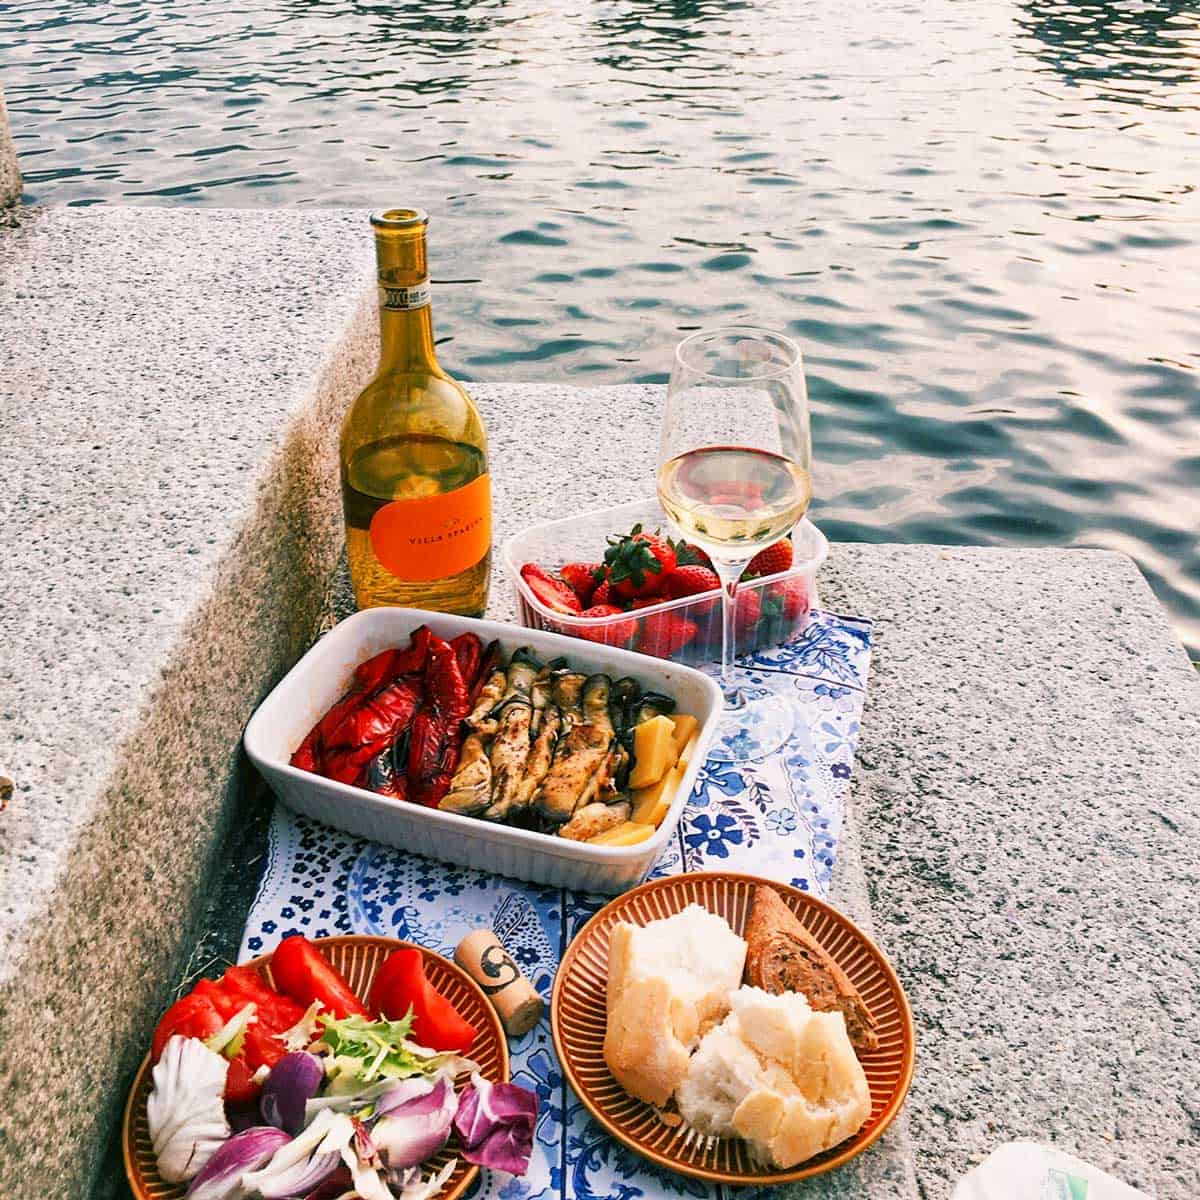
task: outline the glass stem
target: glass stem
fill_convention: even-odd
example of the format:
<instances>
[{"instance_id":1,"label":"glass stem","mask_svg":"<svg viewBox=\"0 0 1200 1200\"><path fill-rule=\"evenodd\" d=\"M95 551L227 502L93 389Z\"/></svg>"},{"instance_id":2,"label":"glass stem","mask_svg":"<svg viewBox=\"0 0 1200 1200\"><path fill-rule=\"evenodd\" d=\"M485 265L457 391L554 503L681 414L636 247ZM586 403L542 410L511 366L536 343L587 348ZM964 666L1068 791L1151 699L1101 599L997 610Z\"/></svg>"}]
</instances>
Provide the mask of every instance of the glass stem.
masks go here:
<instances>
[{"instance_id":1,"label":"glass stem","mask_svg":"<svg viewBox=\"0 0 1200 1200\"><path fill-rule=\"evenodd\" d=\"M722 647L721 670L719 680L727 709L738 709L744 706L745 698L736 684L733 669L735 656L737 593L738 581L746 565L746 560L732 564L713 561L714 568L722 583Z\"/></svg>"}]
</instances>

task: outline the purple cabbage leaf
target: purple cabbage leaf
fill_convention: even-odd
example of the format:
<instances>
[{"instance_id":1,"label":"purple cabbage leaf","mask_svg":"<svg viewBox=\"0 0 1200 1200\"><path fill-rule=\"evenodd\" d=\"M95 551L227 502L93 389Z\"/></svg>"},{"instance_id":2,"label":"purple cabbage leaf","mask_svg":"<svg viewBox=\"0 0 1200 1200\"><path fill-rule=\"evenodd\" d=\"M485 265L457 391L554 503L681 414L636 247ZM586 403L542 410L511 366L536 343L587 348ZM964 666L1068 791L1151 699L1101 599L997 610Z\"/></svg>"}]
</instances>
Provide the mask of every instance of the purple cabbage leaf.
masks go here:
<instances>
[{"instance_id":1,"label":"purple cabbage leaf","mask_svg":"<svg viewBox=\"0 0 1200 1200\"><path fill-rule=\"evenodd\" d=\"M470 1162L516 1175L525 1174L531 1154L539 1100L532 1091L512 1083L491 1083L476 1072L460 1099L454 1125L464 1146L463 1157Z\"/></svg>"}]
</instances>

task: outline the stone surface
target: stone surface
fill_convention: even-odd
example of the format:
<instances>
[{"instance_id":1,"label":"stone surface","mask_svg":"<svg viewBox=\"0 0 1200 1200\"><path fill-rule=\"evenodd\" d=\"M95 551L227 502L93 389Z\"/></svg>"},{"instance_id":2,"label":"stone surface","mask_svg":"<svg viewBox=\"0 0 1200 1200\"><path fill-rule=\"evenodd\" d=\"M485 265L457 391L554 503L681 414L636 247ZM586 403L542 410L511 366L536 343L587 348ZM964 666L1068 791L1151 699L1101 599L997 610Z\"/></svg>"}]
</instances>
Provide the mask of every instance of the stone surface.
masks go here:
<instances>
[{"instance_id":1,"label":"stone surface","mask_svg":"<svg viewBox=\"0 0 1200 1200\"><path fill-rule=\"evenodd\" d=\"M922 1198L945 1200L956 1178L1001 1142L1023 1137L1057 1145L1164 1200L1200 1196L1200 1077L1196 1069L1200 871L1200 682L1133 562L1115 554L1084 551L1016 551L889 546L837 546L823 579L825 599L877 618L877 640L855 781L855 806L874 921L909 991L919 1038L918 1067L908 1109Z\"/></svg>"},{"instance_id":2,"label":"stone surface","mask_svg":"<svg viewBox=\"0 0 1200 1200\"><path fill-rule=\"evenodd\" d=\"M52 1177L60 1195L79 1195L150 1029L191 937L217 840L234 806L229 793L241 727L254 705L312 638L341 544L336 481L331 472L339 411L372 370L376 355L369 277L371 245L356 214L73 209L34 212L0 242L0 421L7 462L0 509L7 586L0 597L0 767L17 785L0 827L0 1196L39 1197Z\"/></svg>"},{"instance_id":3,"label":"stone surface","mask_svg":"<svg viewBox=\"0 0 1200 1200\"><path fill-rule=\"evenodd\" d=\"M17 202L22 192L22 181L10 128L2 87L0 87L0 209Z\"/></svg>"},{"instance_id":4,"label":"stone surface","mask_svg":"<svg viewBox=\"0 0 1200 1200\"><path fill-rule=\"evenodd\" d=\"M328 605L340 537L333 444L338 410L374 363L368 240L356 214L91 210L41 213L0 245L0 322L7 340L0 376L0 424L12 464L0 502L6 557L22 583L0 598L0 770L18 781L0 842L0 1088L0 1195L39 1196L48 1169L62 1194L78 1194L170 986L233 951L251 891L264 799L240 803L237 735L257 700L310 639ZM1137 570L1121 557L1077 551L1019 552L837 546L822 581L827 604L878 618L878 638L852 809L836 872L837 901L873 929L909 988L921 1040L916 1081L904 1119L855 1166L791 1191L795 1196L945 1200L956 1176L994 1144L1024 1134L1054 1141L1168 1200L1196 1195L1199 1103L1187 1070L1196 1000L1197 774L1200 686ZM491 438L498 541L530 522L630 499L651 491L661 388L475 387ZM498 560L492 614L513 617L512 589ZM101 1165L97 1195L119 1190L119 1159ZM35 1065L47 1088L16 1086Z\"/></svg>"}]
</instances>

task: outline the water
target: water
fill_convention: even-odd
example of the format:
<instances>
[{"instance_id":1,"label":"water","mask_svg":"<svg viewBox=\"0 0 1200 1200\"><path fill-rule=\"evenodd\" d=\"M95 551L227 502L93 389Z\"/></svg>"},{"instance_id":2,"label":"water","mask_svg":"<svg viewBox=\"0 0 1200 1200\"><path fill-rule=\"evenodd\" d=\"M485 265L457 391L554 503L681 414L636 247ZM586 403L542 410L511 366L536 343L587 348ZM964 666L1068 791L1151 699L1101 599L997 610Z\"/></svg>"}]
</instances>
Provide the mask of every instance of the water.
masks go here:
<instances>
[{"instance_id":1,"label":"water","mask_svg":"<svg viewBox=\"0 0 1200 1200\"><path fill-rule=\"evenodd\" d=\"M806 348L818 462L814 513L831 538L1108 547L1135 555L1193 653L1200 657L1200 196L1200 17L1190 1L862 0L852 4L767 0L431 0L422 4L279 0L236 7L218 0L100 3L0 3L0 68L31 201L218 206L419 203L431 210L438 321L446 364L466 378L595 382L665 379L671 346L687 330L730 319L755 319L792 332Z\"/></svg>"}]
</instances>

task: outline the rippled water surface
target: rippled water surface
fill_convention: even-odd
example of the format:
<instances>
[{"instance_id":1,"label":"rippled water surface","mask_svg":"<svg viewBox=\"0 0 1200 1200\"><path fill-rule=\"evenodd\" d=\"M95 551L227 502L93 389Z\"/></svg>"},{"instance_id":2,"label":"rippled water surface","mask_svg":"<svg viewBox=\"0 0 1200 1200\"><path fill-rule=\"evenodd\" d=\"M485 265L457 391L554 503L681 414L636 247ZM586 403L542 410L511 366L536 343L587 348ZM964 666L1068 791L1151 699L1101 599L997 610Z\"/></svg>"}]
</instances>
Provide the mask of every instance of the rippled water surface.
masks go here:
<instances>
[{"instance_id":1,"label":"rippled water surface","mask_svg":"<svg viewBox=\"0 0 1200 1200\"><path fill-rule=\"evenodd\" d=\"M833 538L1112 547L1135 555L1194 653L1200 655L1200 198L1200 7L1179 1L943 0L833 4L807 0L509 0L400 2L170 0L158 3L0 3L0 69L31 201L215 205L420 203L432 211L438 321L448 367L467 378L593 382L665 379L670 348L683 331L736 317L788 329L806 348L819 461L817 518Z\"/></svg>"}]
</instances>

